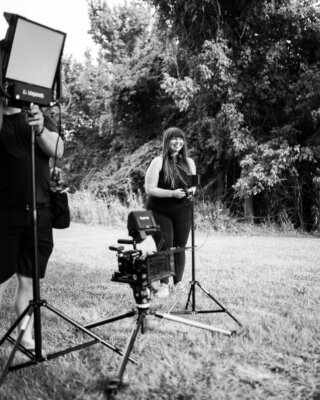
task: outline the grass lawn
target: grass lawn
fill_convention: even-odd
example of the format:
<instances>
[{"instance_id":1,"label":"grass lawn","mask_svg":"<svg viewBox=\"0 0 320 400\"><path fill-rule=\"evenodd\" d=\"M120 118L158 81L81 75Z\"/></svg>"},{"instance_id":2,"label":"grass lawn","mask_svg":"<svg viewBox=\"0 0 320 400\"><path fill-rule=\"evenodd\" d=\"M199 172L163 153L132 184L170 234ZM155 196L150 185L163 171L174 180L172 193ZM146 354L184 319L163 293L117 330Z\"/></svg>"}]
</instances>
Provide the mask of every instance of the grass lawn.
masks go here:
<instances>
[{"instance_id":1,"label":"grass lawn","mask_svg":"<svg viewBox=\"0 0 320 400\"><path fill-rule=\"evenodd\" d=\"M148 316L146 333L138 335L132 354L139 364L128 363L125 373L125 387L118 391L117 399L171 400L276 399L320 399L320 239L305 236L263 235L233 236L225 234L205 234L196 232L196 279L244 325L244 331L232 338L175 322ZM67 230L55 231L55 248L49 264L46 278L41 284L41 298L83 325L130 310L135 306L132 290L129 285L110 281L112 273L118 270L116 255L108 246L117 244L117 238L126 238L126 229L74 224ZM114 377L121 359L119 355L101 344L91 346L34 366L10 372L0 390L0 400L97 400L105 398L104 389L106 379ZM88 340L87 336L42 306L42 327L43 347L48 354ZM135 317L96 327L93 331L112 345L123 349L135 323ZM0 314L0 335L4 334L15 319L12 305L16 281L12 280ZM188 317L194 320L200 320L214 327L236 328L235 324L225 313L215 314L210 313ZM175 298L163 299L151 299L151 309L166 312L171 308ZM215 303L201 292L197 291L197 309L212 309ZM1 372L13 346L7 343L0 348L0 364ZM191 278L191 255L189 250L183 284L188 284ZM152 240L149 236L139 247L145 251L154 249ZM13 362L21 362L27 358L19 351ZM184 309L187 293L175 308Z\"/></svg>"}]
</instances>

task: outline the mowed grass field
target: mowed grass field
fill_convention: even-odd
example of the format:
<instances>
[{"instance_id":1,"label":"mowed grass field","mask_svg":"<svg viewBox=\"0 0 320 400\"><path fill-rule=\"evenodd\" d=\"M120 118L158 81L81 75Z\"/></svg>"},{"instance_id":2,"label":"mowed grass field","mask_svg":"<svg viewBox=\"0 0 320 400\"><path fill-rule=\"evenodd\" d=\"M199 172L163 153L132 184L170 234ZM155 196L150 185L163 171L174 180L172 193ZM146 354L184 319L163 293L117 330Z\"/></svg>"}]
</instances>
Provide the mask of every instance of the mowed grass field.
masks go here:
<instances>
[{"instance_id":1,"label":"mowed grass field","mask_svg":"<svg viewBox=\"0 0 320 400\"><path fill-rule=\"evenodd\" d=\"M147 332L138 335L132 354L137 364L128 363L124 377L125 385L117 393L116 399L170 399L174 400L245 399L320 399L320 239L311 237L278 235L236 236L215 233L208 235L196 231L196 279L243 324L244 329L232 337L170 321L147 316ZM126 226L115 228L78 224L74 223L69 229L55 232L55 248L49 264L46 278L41 284L41 298L83 325L131 310L135 305L132 290L129 285L111 281L112 273L118 270L116 255L108 246L117 244L117 238L127 238ZM106 382L115 375L121 359L115 352L99 343L34 366L10 372L0 390L0 400L97 400L106 398L104 391ZM46 308L42 307L42 326L43 348L49 354L91 339ZM137 319L133 317L101 326L92 330L109 343L123 350ZM12 306L16 281L12 280L0 314L2 336L15 319ZM184 316L204 322L213 327L239 329L226 313ZM188 250L184 282L187 288L176 308L184 310L191 276L191 252ZM167 312L175 302L175 297L162 300L153 298L150 303L152 310ZM215 303L199 289L196 294L197 310L215 308ZM0 348L0 369L4 367L12 346L8 342ZM145 252L155 250L152 240L149 236L139 247ZM26 361L26 357L18 351L14 363Z\"/></svg>"}]
</instances>

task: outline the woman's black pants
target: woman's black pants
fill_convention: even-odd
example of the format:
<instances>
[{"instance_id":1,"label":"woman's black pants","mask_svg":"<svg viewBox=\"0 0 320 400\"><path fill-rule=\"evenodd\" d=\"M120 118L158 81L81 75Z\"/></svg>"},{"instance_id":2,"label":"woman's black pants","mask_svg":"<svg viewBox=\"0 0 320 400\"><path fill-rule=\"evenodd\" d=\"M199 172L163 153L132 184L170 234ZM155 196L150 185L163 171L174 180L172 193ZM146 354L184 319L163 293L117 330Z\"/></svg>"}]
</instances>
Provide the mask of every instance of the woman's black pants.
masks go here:
<instances>
[{"instance_id":1,"label":"woman's black pants","mask_svg":"<svg viewBox=\"0 0 320 400\"><path fill-rule=\"evenodd\" d=\"M153 213L156 222L160 227L160 231L158 231L153 234L153 238L157 247L157 251L166 250L175 247L185 247L187 243L191 227L191 219L192 205L189 199L185 199L182 204L176 205L167 205L160 209L159 207L150 209ZM175 284L181 281L183 276L185 264L185 251L180 251L175 254L175 271L176 275L172 278ZM166 278L160 281L163 283L168 283L170 279Z\"/></svg>"}]
</instances>

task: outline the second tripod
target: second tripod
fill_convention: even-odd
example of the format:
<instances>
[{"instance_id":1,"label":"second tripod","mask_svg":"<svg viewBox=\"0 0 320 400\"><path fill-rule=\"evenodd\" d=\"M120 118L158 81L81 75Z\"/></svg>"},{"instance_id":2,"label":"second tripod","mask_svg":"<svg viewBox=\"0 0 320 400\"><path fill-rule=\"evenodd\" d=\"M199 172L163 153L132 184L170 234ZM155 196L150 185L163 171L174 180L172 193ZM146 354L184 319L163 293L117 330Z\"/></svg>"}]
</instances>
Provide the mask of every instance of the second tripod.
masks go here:
<instances>
[{"instance_id":1,"label":"second tripod","mask_svg":"<svg viewBox=\"0 0 320 400\"><path fill-rule=\"evenodd\" d=\"M187 300L185 308L183 311L171 311L171 314L197 314L220 313L226 313L240 328L242 325L237 318L232 315L225 307L196 280L195 253L196 248L195 243L195 229L194 206L194 196L192 191L188 193L188 200L190 201L191 225L191 264L192 266L191 275L192 273L191 280L189 283L189 291ZM196 293L197 289L203 293L214 302L217 308L206 310L201 310L197 309L196 302ZM197 187L200 183L200 175L192 175L190 181L190 187ZM171 308L173 310L182 297L183 293L179 297L176 302ZM238 332L234 330L230 330L229 333L230 337Z\"/></svg>"}]
</instances>

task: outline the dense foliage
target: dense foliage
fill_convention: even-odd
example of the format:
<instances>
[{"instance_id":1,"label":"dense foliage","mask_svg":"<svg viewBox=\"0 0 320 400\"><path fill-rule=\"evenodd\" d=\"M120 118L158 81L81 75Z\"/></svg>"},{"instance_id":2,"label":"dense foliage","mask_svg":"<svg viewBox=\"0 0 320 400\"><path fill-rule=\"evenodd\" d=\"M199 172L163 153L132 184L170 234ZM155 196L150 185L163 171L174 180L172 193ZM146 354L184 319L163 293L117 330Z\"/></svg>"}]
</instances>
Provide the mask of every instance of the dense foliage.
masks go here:
<instances>
[{"instance_id":1,"label":"dense foliage","mask_svg":"<svg viewBox=\"0 0 320 400\"><path fill-rule=\"evenodd\" d=\"M64 74L74 100L65 119L70 138L70 168L74 176L78 170L78 184L86 185L99 194L109 191L122 193L126 184L135 190L142 187L144 172L152 156L159 151L162 129L170 125L178 125L186 130L192 157L196 160L207 198L222 202L236 215L255 219L290 223L297 227L314 229L320 226L320 138L319 134L320 66L320 18L311 1L277 0L270 1L218 0L146 0L110 8L102 0L90 0L88 3L92 38L101 48L97 65L89 56L84 66L65 59ZM73 156L84 151L87 155L85 166L82 158ZM84 166L89 175L83 178Z\"/></svg>"}]
</instances>

